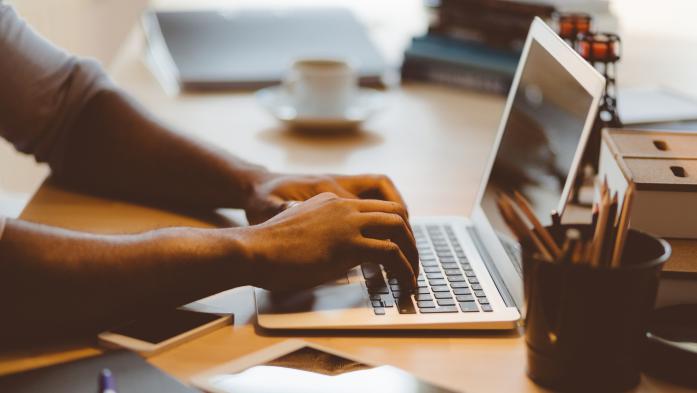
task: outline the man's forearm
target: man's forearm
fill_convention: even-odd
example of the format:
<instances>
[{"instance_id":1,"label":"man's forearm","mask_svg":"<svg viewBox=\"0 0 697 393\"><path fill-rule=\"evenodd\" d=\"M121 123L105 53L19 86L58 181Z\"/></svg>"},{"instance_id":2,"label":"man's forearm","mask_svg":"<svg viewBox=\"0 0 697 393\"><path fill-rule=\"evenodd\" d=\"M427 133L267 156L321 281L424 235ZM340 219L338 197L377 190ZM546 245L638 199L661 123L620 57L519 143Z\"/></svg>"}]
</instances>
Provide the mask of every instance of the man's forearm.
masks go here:
<instances>
[{"instance_id":1,"label":"man's forearm","mask_svg":"<svg viewBox=\"0 0 697 393\"><path fill-rule=\"evenodd\" d=\"M248 284L250 279L249 255L236 229L218 230L204 230L188 228L176 228L154 231L136 235L110 236L90 235L19 221L9 221L0 245L0 296L6 304L3 311L6 317L0 327L0 341L12 340L21 343L23 338L35 339L52 333L58 336L93 334L123 320L151 310L175 307L230 288Z\"/></svg>"},{"instance_id":2,"label":"man's forearm","mask_svg":"<svg viewBox=\"0 0 697 393\"><path fill-rule=\"evenodd\" d=\"M89 192L153 204L187 208L202 208L206 209L224 207L244 208L246 201L256 182L268 173L261 167L250 164L220 150L174 132L156 120L124 93L118 90L104 90L93 97L81 114L69 141L64 164L56 174L58 178L74 186Z\"/></svg>"}]
</instances>

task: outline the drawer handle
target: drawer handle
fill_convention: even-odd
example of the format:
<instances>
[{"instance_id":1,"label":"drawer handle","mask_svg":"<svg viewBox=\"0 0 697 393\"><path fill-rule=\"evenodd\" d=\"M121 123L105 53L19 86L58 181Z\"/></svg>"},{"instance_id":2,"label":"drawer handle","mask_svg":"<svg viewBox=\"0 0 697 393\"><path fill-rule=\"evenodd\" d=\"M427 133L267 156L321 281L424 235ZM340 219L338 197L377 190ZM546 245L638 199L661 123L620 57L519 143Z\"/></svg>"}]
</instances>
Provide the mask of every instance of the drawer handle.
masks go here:
<instances>
[{"instance_id":1,"label":"drawer handle","mask_svg":"<svg viewBox=\"0 0 697 393\"><path fill-rule=\"evenodd\" d=\"M676 177L682 177L680 178L688 177L684 168L680 166L671 166L670 168L673 173Z\"/></svg>"},{"instance_id":2,"label":"drawer handle","mask_svg":"<svg viewBox=\"0 0 697 393\"><path fill-rule=\"evenodd\" d=\"M653 143L656 148L661 151L667 151L668 149L667 143L665 141L659 140L654 140Z\"/></svg>"}]
</instances>

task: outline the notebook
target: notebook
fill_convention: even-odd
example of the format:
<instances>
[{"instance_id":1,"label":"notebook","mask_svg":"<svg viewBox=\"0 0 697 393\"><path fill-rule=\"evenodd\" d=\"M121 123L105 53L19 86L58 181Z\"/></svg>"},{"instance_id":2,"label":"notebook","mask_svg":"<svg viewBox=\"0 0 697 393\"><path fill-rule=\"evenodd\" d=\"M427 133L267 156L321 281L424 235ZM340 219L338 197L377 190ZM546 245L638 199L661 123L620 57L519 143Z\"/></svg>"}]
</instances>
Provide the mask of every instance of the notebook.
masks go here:
<instances>
[{"instance_id":1,"label":"notebook","mask_svg":"<svg viewBox=\"0 0 697 393\"><path fill-rule=\"evenodd\" d=\"M151 52L160 71L171 74L183 89L256 88L278 83L294 61L300 58L336 58L348 61L356 68L361 83L365 85L379 85L385 69L385 62L368 35L366 30L349 10L341 8L316 8L302 7L286 9L247 9L232 11L203 10L199 11L159 11L146 13L143 22Z\"/></svg>"},{"instance_id":2,"label":"notebook","mask_svg":"<svg viewBox=\"0 0 697 393\"><path fill-rule=\"evenodd\" d=\"M180 383L176 380L148 363L137 354L127 351L114 351L102 355L7 376L0 378L0 392L28 393L94 393L98 391L99 374L102 369L109 368L115 377L117 392L122 393L151 392L192 393L197 391Z\"/></svg>"}]
</instances>

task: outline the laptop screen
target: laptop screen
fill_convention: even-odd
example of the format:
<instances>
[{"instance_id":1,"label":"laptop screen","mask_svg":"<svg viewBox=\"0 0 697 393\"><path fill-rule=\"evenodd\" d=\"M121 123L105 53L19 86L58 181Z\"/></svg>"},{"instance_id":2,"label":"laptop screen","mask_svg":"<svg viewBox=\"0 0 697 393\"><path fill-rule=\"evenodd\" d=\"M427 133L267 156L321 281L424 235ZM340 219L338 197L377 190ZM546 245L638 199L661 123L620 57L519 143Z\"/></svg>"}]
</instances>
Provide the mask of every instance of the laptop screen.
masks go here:
<instances>
[{"instance_id":1,"label":"laptop screen","mask_svg":"<svg viewBox=\"0 0 697 393\"><path fill-rule=\"evenodd\" d=\"M482 198L481 205L487 218L499 236L510 241L513 237L499 213L496 202L501 191L511 195L518 190L529 200L535 211L545 225L550 223L550 211L558 209L567 178L573 165L574 157L583 133L584 125L593 104L593 97L546 49L533 39L519 81L487 185Z\"/></svg>"}]
</instances>

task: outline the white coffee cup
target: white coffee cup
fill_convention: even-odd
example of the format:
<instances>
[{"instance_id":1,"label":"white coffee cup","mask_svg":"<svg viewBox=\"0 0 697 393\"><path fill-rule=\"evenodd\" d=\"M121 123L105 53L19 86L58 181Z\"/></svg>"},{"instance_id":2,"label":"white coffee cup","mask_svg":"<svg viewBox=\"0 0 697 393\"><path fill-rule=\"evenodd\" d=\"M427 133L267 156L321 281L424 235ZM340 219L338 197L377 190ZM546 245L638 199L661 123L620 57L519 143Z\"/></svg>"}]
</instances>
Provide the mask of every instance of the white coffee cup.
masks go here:
<instances>
[{"instance_id":1,"label":"white coffee cup","mask_svg":"<svg viewBox=\"0 0 697 393\"><path fill-rule=\"evenodd\" d=\"M294 62L283 82L284 89L298 116L307 117L343 117L357 91L357 77L352 67L345 61L334 59L302 59Z\"/></svg>"}]
</instances>

